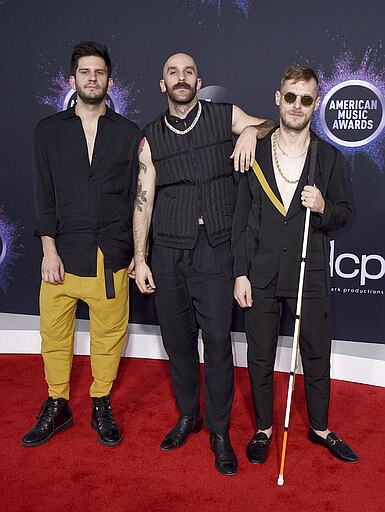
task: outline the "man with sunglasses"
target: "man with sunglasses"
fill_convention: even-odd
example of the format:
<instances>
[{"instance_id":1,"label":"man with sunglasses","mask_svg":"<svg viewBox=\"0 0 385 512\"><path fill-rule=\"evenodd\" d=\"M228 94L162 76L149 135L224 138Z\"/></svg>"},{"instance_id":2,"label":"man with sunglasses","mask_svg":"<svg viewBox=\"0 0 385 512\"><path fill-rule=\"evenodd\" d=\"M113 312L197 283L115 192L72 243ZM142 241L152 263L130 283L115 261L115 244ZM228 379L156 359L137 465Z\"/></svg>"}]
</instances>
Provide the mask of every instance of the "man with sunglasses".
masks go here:
<instances>
[{"instance_id":1,"label":"man with sunglasses","mask_svg":"<svg viewBox=\"0 0 385 512\"><path fill-rule=\"evenodd\" d=\"M295 314L306 208L310 209L311 215L302 304L300 348L304 372L306 398L309 420L308 439L327 448L333 456L347 462L355 462L359 458L348 445L328 429L328 413L330 389L330 362L331 340L329 255L329 232L343 227L349 219L352 209L349 197L344 159L337 149L317 138L310 128L311 117L319 106L318 79L313 70L304 66L290 66L283 75L280 90L276 91L275 100L280 112L280 125L258 143L253 170L240 176L237 204L233 225L232 246L234 257L234 273L236 278L234 296L241 307L245 309L245 327L248 345L248 365L257 429L246 449L248 460L254 464L261 464L267 459L273 424L273 375L282 304L286 303L293 319ZM314 184L308 182L311 139L318 139Z\"/></svg>"}]
</instances>

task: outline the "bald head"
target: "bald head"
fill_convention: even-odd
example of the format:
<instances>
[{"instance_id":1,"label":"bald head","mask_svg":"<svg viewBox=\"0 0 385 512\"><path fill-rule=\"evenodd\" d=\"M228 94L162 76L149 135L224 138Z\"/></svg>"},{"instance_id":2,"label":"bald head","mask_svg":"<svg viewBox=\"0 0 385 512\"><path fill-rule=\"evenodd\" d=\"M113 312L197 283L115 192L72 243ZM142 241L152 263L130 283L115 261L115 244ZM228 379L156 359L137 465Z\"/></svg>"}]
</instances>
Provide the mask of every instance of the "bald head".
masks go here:
<instances>
[{"instance_id":1,"label":"bald head","mask_svg":"<svg viewBox=\"0 0 385 512\"><path fill-rule=\"evenodd\" d=\"M185 68L193 68L197 76L198 72L197 66L193 58L187 54L183 53L177 53L170 56L165 63L163 67L163 79L166 77L167 73L170 69Z\"/></svg>"},{"instance_id":2,"label":"bald head","mask_svg":"<svg viewBox=\"0 0 385 512\"><path fill-rule=\"evenodd\" d=\"M196 63L192 57L184 53L177 53L168 58L163 67L163 77L160 81L160 88L162 92L167 94L170 112L174 109L175 105L182 106L186 111L186 108L193 108L197 101L197 92L201 88L202 82L198 75Z\"/></svg>"}]
</instances>

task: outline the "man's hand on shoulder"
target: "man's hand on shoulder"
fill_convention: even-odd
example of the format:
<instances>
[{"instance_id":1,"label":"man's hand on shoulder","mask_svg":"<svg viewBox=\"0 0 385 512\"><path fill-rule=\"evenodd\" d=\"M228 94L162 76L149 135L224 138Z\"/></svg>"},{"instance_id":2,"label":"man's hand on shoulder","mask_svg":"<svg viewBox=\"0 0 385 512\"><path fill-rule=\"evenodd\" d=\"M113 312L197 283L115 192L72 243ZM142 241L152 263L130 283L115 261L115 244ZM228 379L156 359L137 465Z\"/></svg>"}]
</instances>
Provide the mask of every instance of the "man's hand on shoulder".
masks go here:
<instances>
[{"instance_id":1,"label":"man's hand on shoulder","mask_svg":"<svg viewBox=\"0 0 385 512\"><path fill-rule=\"evenodd\" d=\"M235 171L245 172L253 165L255 158L255 154L257 138L258 126L246 126L242 131L238 138L233 152L230 157L233 161Z\"/></svg>"},{"instance_id":2,"label":"man's hand on shoulder","mask_svg":"<svg viewBox=\"0 0 385 512\"><path fill-rule=\"evenodd\" d=\"M253 165L255 157L255 152L257 140L262 138L265 136L276 126L274 121L251 116L235 105L233 105L232 112L232 133L239 136L235 146L234 151L230 157L234 160L234 167L235 171L245 172Z\"/></svg>"}]
</instances>

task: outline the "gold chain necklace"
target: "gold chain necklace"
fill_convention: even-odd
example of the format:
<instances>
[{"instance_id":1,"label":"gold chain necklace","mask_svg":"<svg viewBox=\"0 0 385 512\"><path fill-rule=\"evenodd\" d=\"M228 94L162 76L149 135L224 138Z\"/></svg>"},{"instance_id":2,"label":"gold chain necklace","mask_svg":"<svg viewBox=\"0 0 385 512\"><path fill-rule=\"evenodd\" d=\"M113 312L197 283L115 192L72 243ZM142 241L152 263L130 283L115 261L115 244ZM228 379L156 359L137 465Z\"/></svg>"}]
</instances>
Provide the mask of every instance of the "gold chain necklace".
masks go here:
<instances>
[{"instance_id":1,"label":"gold chain necklace","mask_svg":"<svg viewBox=\"0 0 385 512\"><path fill-rule=\"evenodd\" d=\"M275 137L276 141L276 143L281 152L290 159L294 160L299 158L303 156L307 151L307 149L302 153L299 155L295 156L291 156L283 150L278 141L278 139L279 138Z\"/></svg>"},{"instance_id":2,"label":"gold chain necklace","mask_svg":"<svg viewBox=\"0 0 385 512\"><path fill-rule=\"evenodd\" d=\"M296 180L291 180L286 177L280 168L276 152L277 141L277 137L276 132L274 132L273 137L273 155L275 164L278 171L281 176L287 183L292 184L296 184L298 183L300 178Z\"/></svg>"},{"instance_id":3,"label":"gold chain necklace","mask_svg":"<svg viewBox=\"0 0 385 512\"><path fill-rule=\"evenodd\" d=\"M166 115L164 117L164 121L167 127L173 132L179 135L183 135L189 132L194 128L198 121L200 117L202 111L202 107L200 102L198 100L198 110L196 115L190 126L184 130L179 130L177 129L168 122Z\"/></svg>"}]
</instances>

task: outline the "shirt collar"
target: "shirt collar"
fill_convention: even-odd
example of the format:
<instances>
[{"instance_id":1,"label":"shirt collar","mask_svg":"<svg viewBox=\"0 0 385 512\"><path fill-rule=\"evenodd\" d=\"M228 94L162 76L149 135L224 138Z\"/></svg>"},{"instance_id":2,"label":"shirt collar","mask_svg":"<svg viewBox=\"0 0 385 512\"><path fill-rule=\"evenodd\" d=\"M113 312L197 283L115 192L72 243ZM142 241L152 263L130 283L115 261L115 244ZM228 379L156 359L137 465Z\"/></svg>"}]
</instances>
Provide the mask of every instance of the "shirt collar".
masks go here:
<instances>
[{"instance_id":1,"label":"shirt collar","mask_svg":"<svg viewBox=\"0 0 385 512\"><path fill-rule=\"evenodd\" d=\"M65 119L76 118L77 116L75 112L75 104L74 106L67 109L63 112L63 119ZM106 110L105 114L101 116L110 120L116 120L117 116L117 115L113 110L106 106Z\"/></svg>"},{"instance_id":2,"label":"shirt collar","mask_svg":"<svg viewBox=\"0 0 385 512\"><path fill-rule=\"evenodd\" d=\"M197 113L198 109L198 101L191 111L189 111L189 112L185 118L181 118L177 116L171 115L168 109L165 115L166 115L167 119L171 124L176 126L180 123L183 122L187 124L190 124L191 122L195 117Z\"/></svg>"}]
</instances>

